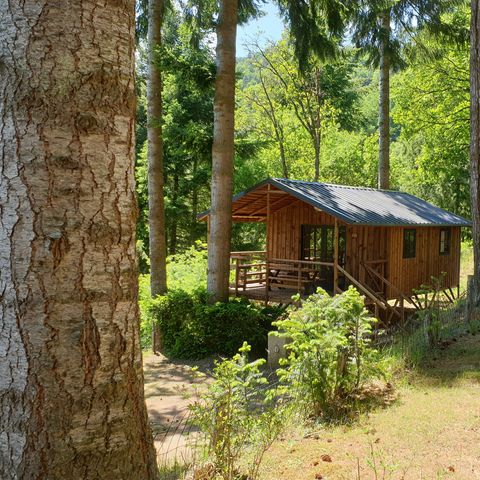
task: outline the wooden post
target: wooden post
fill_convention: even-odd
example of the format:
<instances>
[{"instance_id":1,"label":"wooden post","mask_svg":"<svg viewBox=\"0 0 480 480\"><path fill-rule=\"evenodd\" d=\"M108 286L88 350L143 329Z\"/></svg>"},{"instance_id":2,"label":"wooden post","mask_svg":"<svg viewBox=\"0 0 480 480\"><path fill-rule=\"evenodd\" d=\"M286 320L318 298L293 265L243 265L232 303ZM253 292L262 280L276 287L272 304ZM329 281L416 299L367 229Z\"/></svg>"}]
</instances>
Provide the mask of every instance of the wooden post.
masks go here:
<instances>
[{"instance_id":1,"label":"wooden post","mask_svg":"<svg viewBox=\"0 0 480 480\"><path fill-rule=\"evenodd\" d=\"M237 256L236 260L236 264L235 281L235 295L238 296L238 290L240 278L240 271L239 264L240 260Z\"/></svg>"},{"instance_id":2,"label":"wooden post","mask_svg":"<svg viewBox=\"0 0 480 480\"><path fill-rule=\"evenodd\" d=\"M272 185L268 184L267 189L267 200L266 233L266 273L265 290L266 288L265 295L265 304L267 307L269 301L270 269L269 265L270 251L270 194L271 186Z\"/></svg>"},{"instance_id":3,"label":"wooden post","mask_svg":"<svg viewBox=\"0 0 480 480\"><path fill-rule=\"evenodd\" d=\"M334 273L333 277L334 281L333 290L334 295L337 293L338 289L338 262L339 244L338 246L339 240L339 232L338 221L335 217L334 234Z\"/></svg>"}]
</instances>

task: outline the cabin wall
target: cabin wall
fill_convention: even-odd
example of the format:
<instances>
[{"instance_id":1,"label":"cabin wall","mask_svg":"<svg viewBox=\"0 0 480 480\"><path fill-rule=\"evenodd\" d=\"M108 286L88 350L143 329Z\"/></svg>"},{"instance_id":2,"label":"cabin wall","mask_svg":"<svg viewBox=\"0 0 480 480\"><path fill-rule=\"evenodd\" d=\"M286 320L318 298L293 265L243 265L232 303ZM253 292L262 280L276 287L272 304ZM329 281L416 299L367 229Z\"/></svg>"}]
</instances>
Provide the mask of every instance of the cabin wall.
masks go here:
<instances>
[{"instance_id":1,"label":"cabin wall","mask_svg":"<svg viewBox=\"0 0 480 480\"><path fill-rule=\"evenodd\" d=\"M268 240L268 253L270 258L299 260L301 256L301 225L334 225L336 219L327 213L316 210L311 206L300 201L296 201L289 206L271 213L267 228ZM346 255L346 270L358 279L360 274L360 261L387 259L387 251L388 229L383 227L373 227L351 226L339 221L339 226L346 226L346 242L347 246Z\"/></svg>"},{"instance_id":2,"label":"cabin wall","mask_svg":"<svg viewBox=\"0 0 480 480\"><path fill-rule=\"evenodd\" d=\"M339 221L339 226L347 226L346 270L361 282L369 284L368 275L366 279L364 268L360 268L361 262L385 260L384 276L399 289L408 294L422 285L430 282L431 276L439 277L442 272L446 272L445 287L458 287L460 267L460 227L451 227L451 249L449 255L439 255L439 243L440 227L417 227L416 250L416 257L411 259L403 259L403 227L391 227L351 226ZM331 215L317 210L299 200L294 200L292 204L270 214L267 230L268 241L267 242L269 258L298 260L301 256L301 225L334 225L335 219ZM392 289L387 292L389 298L395 298L396 294Z\"/></svg>"},{"instance_id":3,"label":"cabin wall","mask_svg":"<svg viewBox=\"0 0 480 480\"><path fill-rule=\"evenodd\" d=\"M415 258L403 259L403 227L389 228L389 256L388 260L389 280L405 293L411 294L413 289L420 289L422 284L430 284L432 276L439 278L443 271L446 275L443 285L446 289L457 287L459 283L460 269L461 227L451 227L451 238L450 253L442 256L439 251L440 237L440 227L424 227L416 228L416 254Z\"/></svg>"}]
</instances>

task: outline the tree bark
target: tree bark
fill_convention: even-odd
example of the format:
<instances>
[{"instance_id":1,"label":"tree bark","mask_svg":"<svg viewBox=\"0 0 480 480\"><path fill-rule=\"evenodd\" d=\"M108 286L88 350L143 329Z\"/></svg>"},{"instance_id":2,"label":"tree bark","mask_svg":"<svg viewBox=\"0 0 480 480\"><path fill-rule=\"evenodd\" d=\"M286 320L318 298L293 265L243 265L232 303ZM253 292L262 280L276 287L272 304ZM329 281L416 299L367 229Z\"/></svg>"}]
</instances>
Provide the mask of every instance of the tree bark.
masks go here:
<instances>
[{"instance_id":1,"label":"tree bark","mask_svg":"<svg viewBox=\"0 0 480 480\"><path fill-rule=\"evenodd\" d=\"M314 181L317 182L319 181L320 173L320 148L319 143L317 138L314 138L314 166L315 170L314 177Z\"/></svg>"},{"instance_id":2,"label":"tree bark","mask_svg":"<svg viewBox=\"0 0 480 480\"><path fill-rule=\"evenodd\" d=\"M13 0L0 2L0 290L0 479L5 480L82 480L157 479L156 459L144 400L137 300L137 258L135 248L136 195L134 181L134 137L135 123L134 58L135 13L133 0L100 2L94 1Z\"/></svg>"},{"instance_id":3,"label":"tree bark","mask_svg":"<svg viewBox=\"0 0 480 480\"><path fill-rule=\"evenodd\" d=\"M381 38L380 43L380 76L379 117L379 152L378 175L378 188L383 189L390 189L390 69L391 63L389 53L389 44L391 31L390 22L390 10L386 10L380 17Z\"/></svg>"},{"instance_id":4,"label":"tree bark","mask_svg":"<svg viewBox=\"0 0 480 480\"><path fill-rule=\"evenodd\" d=\"M473 227L472 231L474 256L474 275L471 292L474 298L470 303L476 306L477 312L472 309L470 310L473 315L477 316L480 305L480 0L471 0L471 18L470 41L471 45L470 54L470 71L471 125L470 158L471 179L470 183L471 189L471 201L472 219Z\"/></svg>"},{"instance_id":5,"label":"tree bark","mask_svg":"<svg viewBox=\"0 0 480 480\"><path fill-rule=\"evenodd\" d=\"M234 152L234 119L235 97L235 51L238 0L221 0L217 29L217 71L215 87L214 110L214 131L212 153L212 181L211 196L210 231L208 250L208 266L207 287L212 296L212 301L227 301L229 294L229 275L231 236L232 187Z\"/></svg>"},{"instance_id":6,"label":"tree bark","mask_svg":"<svg viewBox=\"0 0 480 480\"><path fill-rule=\"evenodd\" d=\"M164 205L164 179L162 121L162 84L161 73L156 62L156 54L155 49L161 45L161 29L164 5L162 0L149 0L148 35L148 69L149 67L147 86L147 125L148 147L148 182L149 204L149 238L151 295L154 297L165 293L167 289L166 266L165 210Z\"/></svg>"}]
</instances>

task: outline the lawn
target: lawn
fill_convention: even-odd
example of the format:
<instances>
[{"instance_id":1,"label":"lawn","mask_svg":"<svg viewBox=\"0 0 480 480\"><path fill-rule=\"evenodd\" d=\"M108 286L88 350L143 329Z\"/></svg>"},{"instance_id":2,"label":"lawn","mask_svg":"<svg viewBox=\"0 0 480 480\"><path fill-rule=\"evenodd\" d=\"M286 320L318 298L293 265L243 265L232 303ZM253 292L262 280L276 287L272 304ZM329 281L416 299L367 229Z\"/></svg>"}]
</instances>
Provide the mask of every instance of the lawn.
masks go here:
<instances>
[{"instance_id":1,"label":"lawn","mask_svg":"<svg viewBox=\"0 0 480 480\"><path fill-rule=\"evenodd\" d=\"M275 444L267 455L262 471L262 479L304 480L309 479L349 480L364 479L409 479L413 480L446 478L467 480L480 479L480 335L461 337L421 371L414 373L399 386L399 398L394 405L365 416L351 426L339 426L327 428L290 430L289 434Z\"/></svg>"}]
</instances>

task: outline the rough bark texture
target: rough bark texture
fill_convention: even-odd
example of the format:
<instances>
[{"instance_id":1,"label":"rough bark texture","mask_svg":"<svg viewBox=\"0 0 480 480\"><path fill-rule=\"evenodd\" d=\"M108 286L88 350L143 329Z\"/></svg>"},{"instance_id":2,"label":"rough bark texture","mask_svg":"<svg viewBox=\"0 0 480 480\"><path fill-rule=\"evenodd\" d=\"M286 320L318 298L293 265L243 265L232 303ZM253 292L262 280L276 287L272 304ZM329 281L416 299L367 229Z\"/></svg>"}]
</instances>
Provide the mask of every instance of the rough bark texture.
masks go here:
<instances>
[{"instance_id":1,"label":"rough bark texture","mask_svg":"<svg viewBox=\"0 0 480 480\"><path fill-rule=\"evenodd\" d=\"M471 202L473 229L472 233L473 237L474 255L474 277L471 290L474 297L472 304L480 308L480 177L479 179L480 171L480 0L471 0L471 27L470 34L471 38L470 79L471 109L471 141L470 145L471 191Z\"/></svg>"},{"instance_id":2,"label":"rough bark texture","mask_svg":"<svg viewBox=\"0 0 480 480\"><path fill-rule=\"evenodd\" d=\"M390 185L390 64L389 49L388 45L390 36L390 9L382 14L380 21L380 25L382 32L380 46L380 85L379 108L379 152L378 175L378 187L381 189L389 189Z\"/></svg>"},{"instance_id":3,"label":"rough bark texture","mask_svg":"<svg viewBox=\"0 0 480 480\"><path fill-rule=\"evenodd\" d=\"M148 60L149 70L147 86L148 160L149 224L149 247L151 275L150 279L152 296L164 294L167 288L166 267L166 248L165 225L164 192L163 138L162 133L162 86L161 73L155 61L155 48L161 45L161 28L163 12L163 0L149 0L148 39L149 55Z\"/></svg>"},{"instance_id":4,"label":"rough bark texture","mask_svg":"<svg viewBox=\"0 0 480 480\"><path fill-rule=\"evenodd\" d=\"M135 249L136 206L133 165L134 143L134 0L11 0L0 2L0 299L0 476L1 480L152 479L157 478L154 447L145 409L137 301L137 263Z\"/></svg>"},{"instance_id":5,"label":"rough bark texture","mask_svg":"<svg viewBox=\"0 0 480 480\"><path fill-rule=\"evenodd\" d=\"M234 119L235 97L235 49L237 22L237 0L221 0L217 31L217 72L215 88L214 111L214 132L212 152L212 174L210 228L208 251L208 273L207 284L208 290L212 293L214 301L226 301L228 297L231 232L232 186L234 151Z\"/></svg>"}]
</instances>

